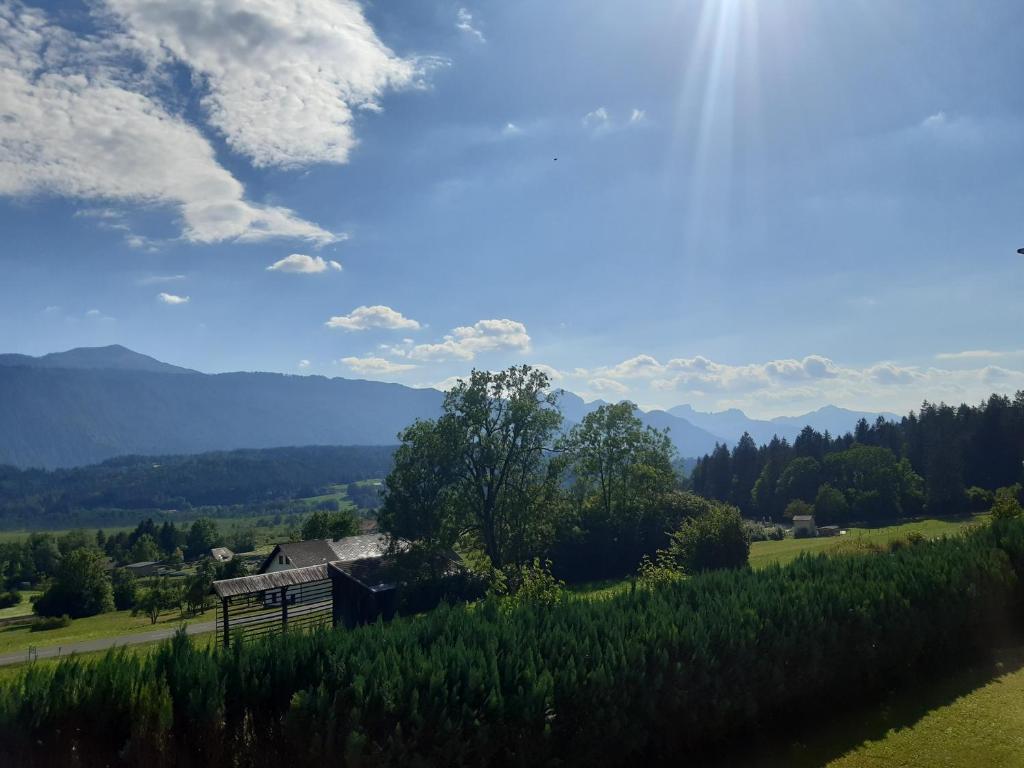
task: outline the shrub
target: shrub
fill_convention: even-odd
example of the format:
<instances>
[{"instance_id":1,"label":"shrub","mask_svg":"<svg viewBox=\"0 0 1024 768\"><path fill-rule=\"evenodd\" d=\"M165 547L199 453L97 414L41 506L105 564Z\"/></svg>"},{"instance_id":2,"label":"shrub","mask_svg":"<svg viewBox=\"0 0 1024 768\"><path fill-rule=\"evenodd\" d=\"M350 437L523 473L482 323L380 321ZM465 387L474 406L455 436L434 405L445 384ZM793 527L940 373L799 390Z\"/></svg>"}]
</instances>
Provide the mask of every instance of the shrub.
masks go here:
<instances>
[{"instance_id":1,"label":"shrub","mask_svg":"<svg viewBox=\"0 0 1024 768\"><path fill-rule=\"evenodd\" d=\"M992 491L976 486L971 486L966 492L969 509L973 512L984 512L990 509L994 500L994 495Z\"/></svg>"},{"instance_id":2,"label":"shrub","mask_svg":"<svg viewBox=\"0 0 1024 768\"><path fill-rule=\"evenodd\" d=\"M991 510L992 515L994 519L1021 517L1024 513L1024 509L1018 499L1020 492L1021 485L1015 485L1008 487L1000 488L995 493L995 498Z\"/></svg>"},{"instance_id":3,"label":"shrub","mask_svg":"<svg viewBox=\"0 0 1024 768\"><path fill-rule=\"evenodd\" d=\"M67 614L74 618L89 616L111 610L114 606L111 582L106 570L106 559L99 551L90 549L77 549L62 558L58 567L56 576L34 605L35 612L42 616L59 616Z\"/></svg>"},{"instance_id":4,"label":"shrub","mask_svg":"<svg viewBox=\"0 0 1024 768\"><path fill-rule=\"evenodd\" d=\"M541 561L535 558L533 562L520 566L510 566L495 572L490 592L492 596L503 597L502 606L504 610L510 610L523 605L532 605L552 608L561 603L564 597L564 583L552 575L550 561Z\"/></svg>"},{"instance_id":5,"label":"shrub","mask_svg":"<svg viewBox=\"0 0 1024 768\"><path fill-rule=\"evenodd\" d=\"M769 525L754 521L744 520L743 525L744 534L749 542L776 540L782 540L785 536L785 529L778 525L773 524Z\"/></svg>"},{"instance_id":6,"label":"shrub","mask_svg":"<svg viewBox=\"0 0 1024 768\"><path fill-rule=\"evenodd\" d=\"M14 590L8 591L0 592L0 609L7 608L17 605L24 599L21 593Z\"/></svg>"},{"instance_id":7,"label":"shrub","mask_svg":"<svg viewBox=\"0 0 1024 768\"><path fill-rule=\"evenodd\" d=\"M743 567L747 565L749 554L749 543L745 536L739 510L732 506L718 503L712 505L704 514L684 521L680 528L670 536L671 542L666 551L670 558L685 573L694 573L711 570Z\"/></svg>"},{"instance_id":8,"label":"shrub","mask_svg":"<svg viewBox=\"0 0 1024 768\"><path fill-rule=\"evenodd\" d=\"M30 632L45 631L68 627L73 622L69 615L65 614L61 616L41 617L33 621L30 627Z\"/></svg>"}]
</instances>

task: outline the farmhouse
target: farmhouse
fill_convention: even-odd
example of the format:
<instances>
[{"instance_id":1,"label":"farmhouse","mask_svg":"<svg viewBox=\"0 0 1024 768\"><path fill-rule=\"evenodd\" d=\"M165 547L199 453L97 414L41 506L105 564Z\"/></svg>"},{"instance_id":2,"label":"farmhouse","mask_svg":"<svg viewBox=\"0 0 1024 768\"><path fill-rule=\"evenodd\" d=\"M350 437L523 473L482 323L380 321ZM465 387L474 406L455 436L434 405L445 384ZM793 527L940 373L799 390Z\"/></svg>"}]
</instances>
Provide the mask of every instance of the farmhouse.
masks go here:
<instances>
[{"instance_id":1,"label":"farmhouse","mask_svg":"<svg viewBox=\"0 0 1024 768\"><path fill-rule=\"evenodd\" d=\"M339 539L323 539L277 544L257 570L260 574L324 564L337 561L347 562L385 556L390 541L386 535L377 533L352 536Z\"/></svg>"},{"instance_id":2,"label":"farmhouse","mask_svg":"<svg viewBox=\"0 0 1024 768\"><path fill-rule=\"evenodd\" d=\"M793 517L793 531L794 537L813 537L817 535L817 530L813 515L797 515Z\"/></svg>"}]
</instances>

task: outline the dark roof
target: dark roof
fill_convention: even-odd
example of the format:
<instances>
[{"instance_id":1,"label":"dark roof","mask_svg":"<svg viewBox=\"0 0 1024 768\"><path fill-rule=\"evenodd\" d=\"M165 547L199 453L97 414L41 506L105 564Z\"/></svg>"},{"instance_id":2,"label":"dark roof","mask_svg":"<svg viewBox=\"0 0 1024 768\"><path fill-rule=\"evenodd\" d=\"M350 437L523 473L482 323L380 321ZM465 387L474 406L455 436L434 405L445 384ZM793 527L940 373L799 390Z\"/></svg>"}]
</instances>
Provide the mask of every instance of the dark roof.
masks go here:
<instances>
[{"instance_id":1,"label":"dark roof","mask_svg":"<svg viewBox=\"0 0 1024 768\"><path fill-rule=\"evenodd\" d=\"M379 592L394 589L395 582L392 564L387 559L376 557L347 562L336 562L329 565L327 570L341 573L371 592Z\"/></svg>"},{"instance_id":2,"label":"dark roof","mask_svg":"<svg viewBox=\"0 0 1024 768\"><path fill-rule=\"evenodd\" d=\"M382 557L388 549L389 539L385 534L376 533L351 536L336 540L322 539L278 544L261 564L259 569L260 573L267 569L278 555L284 555L292 567L304 567L336 561L352 561L361 559Z\"/></svg>"},{"instance_id":3,"label":"dark roof","mask_svg":"<svg viewBox=\"0 0 1024 768\"><path fill-rule=\"evenodd\" d=\"M338 559L334 551L329 545L328 540L309 540L311 541L293 542L278 544L261 564L259 570L261 572L265 571L279 554L285 556L288 563L294 568L300 568L323 564Z\"/></svg>"},{"instance_id":4,"label":"dark roof","mask_svg":"<svg viewBox=\"0 0 1024 768\"><path fill-rule=\"evenodd\" d=\"M800 521L801 522L813 522L813 516L809 515L797 515L792 518L794 522Z\"/></svg>"},{"instance_id":5,"label":"dark roof","mask_svg":"<svg viewBox=\"0 0 1024 768\"><path fill-rule=\"evenodd\" d=\"M217 581L213 581L213 588L217 595L222 598L238 595L256 593L264 590L310 583L327 579L327 568L324 564L301 568L295 568L264 574L259 574Z\"/></svg>"}]
</instances>

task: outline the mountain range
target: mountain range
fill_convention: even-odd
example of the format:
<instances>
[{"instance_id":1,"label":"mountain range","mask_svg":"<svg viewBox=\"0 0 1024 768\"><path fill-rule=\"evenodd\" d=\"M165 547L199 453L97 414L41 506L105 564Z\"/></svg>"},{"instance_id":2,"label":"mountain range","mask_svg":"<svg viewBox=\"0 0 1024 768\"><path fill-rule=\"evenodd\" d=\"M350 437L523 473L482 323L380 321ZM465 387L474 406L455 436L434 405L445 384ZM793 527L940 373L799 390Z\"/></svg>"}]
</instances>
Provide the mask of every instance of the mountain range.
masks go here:
<instances>
[{"instance_id":1,"label":"mountain range","mask_svg":"<svg viewBox=\"0 0 1024 768\"><path fill-rule=\"evenodd\" d=\"M433 418L440 411L442 392L383 382L257 372L207 374L162 362L119 345L78 349L36 357L0 353L0 464L49 468L85 465L126 454L185 454L216 450L307 445L395 445L398 432L417 418ZM667 411L653 410L639 413L644 424L668 430L681 456L692 457L710 452L717 443L735 443L745 430L760 444L775 435L792 439L805 424L834 433L851 430L859 418L875 419L879 414L852 411L829 406L805 415L764 420L751 419L737 409L706 414L683 404ZM560 401L567 424L576 423L603 401L586 402L574 393L563 392Z\"/></svg>"}]
</instances>

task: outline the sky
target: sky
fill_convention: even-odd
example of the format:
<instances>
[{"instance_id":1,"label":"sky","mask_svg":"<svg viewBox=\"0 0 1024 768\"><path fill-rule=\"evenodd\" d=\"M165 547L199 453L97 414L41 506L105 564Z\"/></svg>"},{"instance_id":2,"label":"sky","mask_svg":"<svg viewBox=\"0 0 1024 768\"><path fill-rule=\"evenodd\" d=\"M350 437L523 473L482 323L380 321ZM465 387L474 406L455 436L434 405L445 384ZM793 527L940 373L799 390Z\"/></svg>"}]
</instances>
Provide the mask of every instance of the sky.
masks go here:
<instances>
[{"instance_id":1,"label":"sky","mask_svg":"<svg viewBox=\"0 0 1024 768\"><path fill-rule=\"evenodd\" d=\"M1024 390L1024 176L1023 6L1020 2L921 0L683 0L360 3L350 0L102 0L26 3L0 0L0 351L31 354L117 343L169 362L207 371L261 370L444 386L473 368L541 365L557 385L589 398L630 399L647 408L688 403L706 411L737 407L756 417L801 413L826 404L901 413L928 401L977 402L991 393Z\"/></svg>"}]
</instances>

